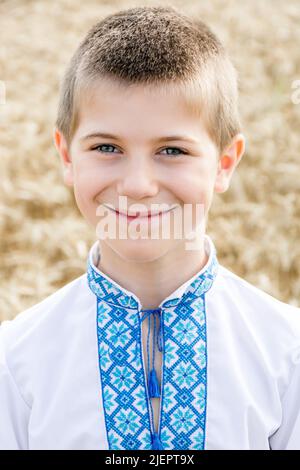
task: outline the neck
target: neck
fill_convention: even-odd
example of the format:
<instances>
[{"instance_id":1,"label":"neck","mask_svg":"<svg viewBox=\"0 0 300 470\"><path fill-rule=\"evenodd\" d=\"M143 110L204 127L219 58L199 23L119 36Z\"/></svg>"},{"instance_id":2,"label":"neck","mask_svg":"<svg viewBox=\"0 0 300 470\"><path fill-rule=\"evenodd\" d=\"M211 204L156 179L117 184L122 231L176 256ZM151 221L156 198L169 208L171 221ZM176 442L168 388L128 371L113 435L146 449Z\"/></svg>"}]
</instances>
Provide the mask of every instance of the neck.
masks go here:
<instances>
[{"instance_id":1,"label":"neck","mask_svg":"<svg viewBox=\"0 0 300 470\"><path fill-rule=\"evenodd\" d=\"M143 309L150 309L157 308L163 300L202 269L208 261L208 256L205 251L204 246L204 236L197 240L198 250L186 250L184 244L175 247L176 253L171 250L163 256L150 262L136 262L128 261L120 256L106 243L100 243L100 248L101 258L97 268L127 290L133 293L139 298Z\"/></svg>"}]
</instances>

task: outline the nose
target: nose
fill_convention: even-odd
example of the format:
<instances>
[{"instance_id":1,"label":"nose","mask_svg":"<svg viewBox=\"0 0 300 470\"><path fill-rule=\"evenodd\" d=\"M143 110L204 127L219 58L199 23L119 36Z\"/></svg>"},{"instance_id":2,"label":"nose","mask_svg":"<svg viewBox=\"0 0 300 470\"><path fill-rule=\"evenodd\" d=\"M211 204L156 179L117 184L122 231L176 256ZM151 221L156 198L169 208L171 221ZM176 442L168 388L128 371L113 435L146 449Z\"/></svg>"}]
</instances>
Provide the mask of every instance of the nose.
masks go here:
<instances>
[{"instance_id":1,"label":"nose","mask_svg":"<svg viewBox=\"0 0 300 470\"><path fill-rule=\"evenodd\" d=\"M137 200L142 199L148 196L152 196L156 195L159 189L159 183L158 181L151 163L145 162L142 157L127 162L127 165L118 182L118 194L127 196L133 200Z\"/></svg>"}]
</instances>

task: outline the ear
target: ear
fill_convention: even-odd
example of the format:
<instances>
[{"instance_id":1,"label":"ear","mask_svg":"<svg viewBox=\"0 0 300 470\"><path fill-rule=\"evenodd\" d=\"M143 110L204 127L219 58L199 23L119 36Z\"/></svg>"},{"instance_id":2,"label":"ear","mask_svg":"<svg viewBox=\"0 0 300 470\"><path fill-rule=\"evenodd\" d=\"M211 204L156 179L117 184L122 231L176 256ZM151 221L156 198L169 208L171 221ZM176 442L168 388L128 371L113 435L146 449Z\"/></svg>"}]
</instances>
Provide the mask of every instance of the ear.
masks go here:
<instances>
[{"instance_id":1,"label":"ear","mask_svg":"<svg viewBox=\"0 0 300 470\"><path fill-rule=\"evenodd\" d=\"M54 142L62 163L64 183L68 186L73 186L74 181L73 180L73 166L71 156L69 152L66 140L63 134L54 126L53 134Z\"/></svg>"},{"instance_id":2,"label":"ear","mask_svg":"<svg viewBox=\"0 0 300 470\"><path fill-rule=\"evenodd\" d=\"M230 144L223 153L219 156L218 168L215 183L215 192L222 193L226 191L229 187L231 178L235 169L240 161L244 153L245 149L245 138L243 134L240 133L235 136Z\"/></svg>"}]
</instances>

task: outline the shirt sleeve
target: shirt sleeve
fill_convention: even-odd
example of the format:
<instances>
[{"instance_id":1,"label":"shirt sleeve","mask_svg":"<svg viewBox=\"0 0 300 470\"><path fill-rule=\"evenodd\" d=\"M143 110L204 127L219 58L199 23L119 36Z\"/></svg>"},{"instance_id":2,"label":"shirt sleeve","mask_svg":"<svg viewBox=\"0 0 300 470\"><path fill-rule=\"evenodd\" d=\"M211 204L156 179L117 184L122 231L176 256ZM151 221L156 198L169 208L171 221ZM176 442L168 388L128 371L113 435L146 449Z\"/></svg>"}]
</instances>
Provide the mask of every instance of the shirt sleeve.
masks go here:
<instances>
[{"instance_id":1,"label":"shirt sleeve","mask_svg":"<svg viewBox=\"0 0 300 470\"><path fill-rule=\"evenodd\" d=\"M21 395L7 364L5 353L3 334L3 322L0 326L0 450L28 450L28 424L30 412L30 408L25 402Z\"/></svg>"},{"instance_id":2,"label":"shirt sleeve","mask_svg":"<svg viewBox=\"0 0 300 470\"><path fill-rule=\"evenodd\" d=\"M300 347L296 352L294 361L294 368L291 380L287 389L282 399L282 420L281 425L269 439L270 449L273 450L300 450Z\"/></svg>"}]
</instances>

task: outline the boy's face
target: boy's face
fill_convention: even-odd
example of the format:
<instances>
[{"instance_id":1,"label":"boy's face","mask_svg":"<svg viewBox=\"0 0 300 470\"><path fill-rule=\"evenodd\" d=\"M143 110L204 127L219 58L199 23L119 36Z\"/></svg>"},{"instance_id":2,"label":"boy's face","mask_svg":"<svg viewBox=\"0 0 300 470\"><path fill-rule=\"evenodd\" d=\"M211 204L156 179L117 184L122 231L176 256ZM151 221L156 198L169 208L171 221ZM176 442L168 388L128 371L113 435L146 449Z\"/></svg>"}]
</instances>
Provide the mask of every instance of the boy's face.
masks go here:
<instances>
[{"instance_id":1,"label":"boy's face","mask_svg":"<svg viewBox=\"0 0 300 470\"><path fill-rule=\"evenodd\" d=\"M172 226L176 211L184 214L184 206L189 204L196 221L196 207L203 209L203 214L206 220L214 192L223 192L227 190L231 176L244 151L244 137L239 133L223 155L219 155L217 148L199 118L191 113L182 97L160 93L160 88L151 88L140 85L136 85L130 88L113 83L101 81L83 101L80 108L79 123L68 151L64 137L58 130L54 130L55 144L62 160L65 184L74 187L74 193L79 209L88 222L95 228L102 218L96 213L97 207L105 205L117 209L121 207L119 196L127 196L127 213L137 213L130 205L138 203L144 205L144 212L154 212L152 204L167 204L170 210L171 230L169 238L112 239L106 238L100 242L105 243L124 259L146 261L157 259L171 250L181 248L186 241L185 237L175 238ZM114 210L108 210L104 214L116 223L117 231L120 223L130 223L131 219L119 218ZM97 137L84 137L98 132L113 134L119 138ZM189 142L178 138L166 141L167 136L186 136L195 142ZM154 216L153 222L160 224L164 221L164 216ZM150 223L150 219L142 218L141 229L146 220Z\"/></svg>"}]
</instances>

